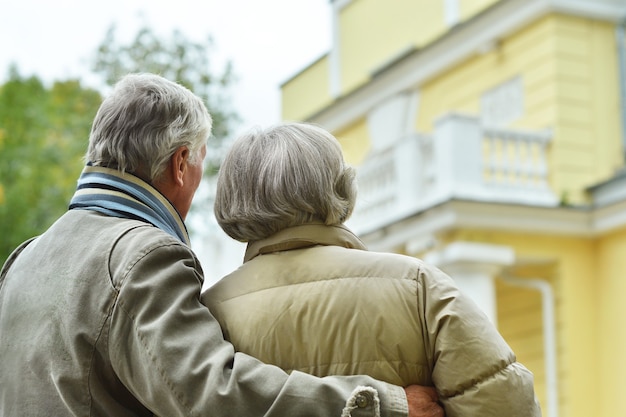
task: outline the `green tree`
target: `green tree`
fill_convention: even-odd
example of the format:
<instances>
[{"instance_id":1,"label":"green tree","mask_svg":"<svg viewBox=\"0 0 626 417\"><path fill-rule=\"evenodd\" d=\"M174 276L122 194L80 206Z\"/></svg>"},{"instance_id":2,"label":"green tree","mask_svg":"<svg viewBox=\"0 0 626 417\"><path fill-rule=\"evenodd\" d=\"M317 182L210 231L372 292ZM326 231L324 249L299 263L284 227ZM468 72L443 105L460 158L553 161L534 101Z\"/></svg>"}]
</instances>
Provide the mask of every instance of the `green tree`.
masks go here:
<instances>
[{"instance_id":1,"label":"green tree","mask_svg":"<svg viewBox=\"0 0 626 417\"><path fill-rule=\"evenodd\" d=\"M170 39L159 38L149 27L145 26L138 31L134 39L128 44L117 43L116 34L116 26L112 25L108 30L105 38L98 48L92 67L93 71L102 76L107 85L112 85L124 75L129 73L144 72L156 73L185 86L203 99L213 119L213 138L209 142L210 150L207 155L207 175L213 175L219 165L221 143L228 137L235 123L239 122L239 116L232 110L229 98L229 88L235 80L231 63L227 62L221 72L215 73L211 66L210 56L215 46L210 35L204 43L193 42L176 29Z\"/></svg>"},{"instance_id":2,"label":"green tree","mask_svg":"<svg viewBox=\"0 0 626 417\"><path fill-rule=\"evenodd\" d=\"M79 80L56 81L49 88L36 76L22 77L16 67L10 67L7 80L0 88L0 263L4 262L12 250L21 242L42 232L67 209L67 205L75 189L76 181L84 164L83 157L87 147L89 130L102 98L98 91L83 87ZM222 73L216 76L211 72L209 58L213 45L211 37L204 43L193 43L176 30L170 39L160 39L147 27L140 29L133 42L127 45L118 44L115 39L115 26L111 26L96 54L92 69L109 85L113 85L122 75L133 72L153 72L183 84L204 99L214 121L213 138L208 145L217 148L209 153L207 174L214 173L219 163L219 150L222 140L228 136L233 126L240 118L231 110L228 98L228 88L234 80L231 64L227 63Z\"/></svg>"},{"instance_id":3,"label":"green tree","mask_svg":"<svg viewBox=\"0 0 626 417\"><path fill-rule=\"evenodd\" d=\"M83 166L83 155L86 149L91 122L101 101L100 93L92 89L83 88L78 80L56 82L47 88L37 76L22 77L16 67L11 67L8 79L0 88L0 237L0 263L4 262L12 250L22 241L40 233L65 211L75 188L76 180Z\"/></svg>"}]
</instances>

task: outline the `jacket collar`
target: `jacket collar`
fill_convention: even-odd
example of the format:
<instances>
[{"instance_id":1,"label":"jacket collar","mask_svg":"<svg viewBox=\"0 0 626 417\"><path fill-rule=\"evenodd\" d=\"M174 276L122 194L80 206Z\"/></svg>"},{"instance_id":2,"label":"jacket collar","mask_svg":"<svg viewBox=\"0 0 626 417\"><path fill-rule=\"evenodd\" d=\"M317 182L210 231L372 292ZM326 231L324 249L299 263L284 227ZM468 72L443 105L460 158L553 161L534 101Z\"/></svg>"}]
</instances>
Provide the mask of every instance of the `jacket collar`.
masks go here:
<instances>
[{"instance_id":1,"label":"jacket collar","mask_svg":"<svg viewBox=\"0 0 626 417\"><path fill-rule=\"evenodd\" d=\"M299 249L318 245L331 246L339 246L356 249L366 250L364 243L352 232L346 227L342 225L329 226L322 224L306 224L285 229L265 239L248 243L244 258L244 263L252 259L258 255L295 249Z\"/></svg>"}]
</instances>

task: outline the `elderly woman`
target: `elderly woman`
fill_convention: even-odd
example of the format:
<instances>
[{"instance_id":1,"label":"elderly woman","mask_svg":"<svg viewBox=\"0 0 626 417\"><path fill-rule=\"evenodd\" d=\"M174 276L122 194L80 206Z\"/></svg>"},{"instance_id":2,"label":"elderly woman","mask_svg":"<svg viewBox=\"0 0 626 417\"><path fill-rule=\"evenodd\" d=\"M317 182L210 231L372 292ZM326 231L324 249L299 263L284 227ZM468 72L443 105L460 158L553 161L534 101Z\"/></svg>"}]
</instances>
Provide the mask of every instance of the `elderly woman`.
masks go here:
<instances>
[{"instance_id":1,"label":"elderly woman","mask_svg":"<svg viewBox=\"0 0 626 417\"><path fill-rule=\"evenodd\" d=\"M452 279L439 270L416 258L396 254L369 252L359 238L343 225L353 211L356 195L355 171L345 164L339 142L327 131L309 124L289 123L245 135L234 142L219 172L215 209L217 220L227 234L238 241L248 242L243 265L204 293L203 299L220 323L226 337L237 349L279 366L288 371L299 370L320 376L364 374L398 385L434 385L447 416L489 416L528 417L541 415L534 393L532 374L516 360L515 355L488 319L477 306L458 290Z\"/></svg>"}]
</instances>

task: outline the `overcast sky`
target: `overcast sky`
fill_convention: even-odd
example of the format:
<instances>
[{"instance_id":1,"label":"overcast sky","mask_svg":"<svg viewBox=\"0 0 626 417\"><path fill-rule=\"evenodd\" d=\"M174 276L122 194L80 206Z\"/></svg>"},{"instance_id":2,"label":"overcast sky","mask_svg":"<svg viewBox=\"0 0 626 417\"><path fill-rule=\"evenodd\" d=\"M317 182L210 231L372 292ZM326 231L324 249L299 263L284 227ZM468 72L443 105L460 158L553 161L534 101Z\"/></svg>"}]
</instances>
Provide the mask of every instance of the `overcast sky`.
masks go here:
<instances>
[{"instance_id":1,"label":"overcast sky","mask_svg":"<svg viewBox=\"0 0 626 417\"><path fill-rule=\"evenodd\" d=\"M215 39L216 55L211 57L222 64L230 60L239 79L232 92L234 110L244 119L237 131L245 130L254 125L266 126L280 121L280 106L279 85L297 73L329 50L331 45L331 9L329 0L119 0L97 1L79 0L0 0L0 82L5 80L10 62L15 62L23 75L37 75L46 81L79 77L89 84L89 63L111 24L116 22L118 40L125 42L132 40L138 29L146 23L160 36L169 36L176 28L192 41L203 42L209 34ZM194 244L205 267L207 285L241 264L243 245L223 236L222 250L218 264L214 254L202 245L202 238L194 238ZM195 228L204 228L206 219L200 216Z\"/></svg>"},{"instance_id":2,"label":"overcast sky","mask_svg":"<svg viewBox=\"0 0 626 417\"><path fill-rule=\"evenodd\" d=\"M177 28L193 41L203 42L209 34L214 37L216 49L215 59L222 63L230 59L239 78L232 95L235 109L244 119L243 129L252 125L267 125L280 120L279 85L330 49L330 0L177 0L173 1L153 0L110 0L102 2L79 0L0 0L0 78L4 80L10 63L15 61L23 75L36 74L45 80L62 79L79 76L88 82L88 64L111 24L116 22L119 41L130 41L144 23L149 24L158 35L168 36Z\"/></svg>"}]
</instances>

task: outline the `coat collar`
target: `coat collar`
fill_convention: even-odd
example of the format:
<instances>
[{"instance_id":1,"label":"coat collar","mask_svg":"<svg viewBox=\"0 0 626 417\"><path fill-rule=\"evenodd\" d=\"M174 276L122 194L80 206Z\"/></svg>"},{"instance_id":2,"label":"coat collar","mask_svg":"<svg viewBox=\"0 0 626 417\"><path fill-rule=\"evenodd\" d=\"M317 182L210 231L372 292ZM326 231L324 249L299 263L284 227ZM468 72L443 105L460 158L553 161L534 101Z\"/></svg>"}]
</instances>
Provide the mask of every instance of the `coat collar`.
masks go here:
<instances>
[{"instance_id":1,"label":"coat collar","mask_svg":"<svg viewBox=\"0 0 626 417\"><path fill-rule=\"evenodd\" d=\"M339 246L356 249L366 250L364 243L352 232L346 227L342 225L329 226L322 224L306 224L285 229L265 239L248 243L244 258L244 263L252 259L258 255L295 249L299 249L318 245L331 246Z\"/></svg>"}]
</instances>

